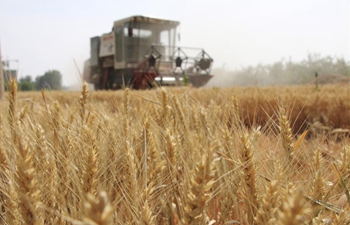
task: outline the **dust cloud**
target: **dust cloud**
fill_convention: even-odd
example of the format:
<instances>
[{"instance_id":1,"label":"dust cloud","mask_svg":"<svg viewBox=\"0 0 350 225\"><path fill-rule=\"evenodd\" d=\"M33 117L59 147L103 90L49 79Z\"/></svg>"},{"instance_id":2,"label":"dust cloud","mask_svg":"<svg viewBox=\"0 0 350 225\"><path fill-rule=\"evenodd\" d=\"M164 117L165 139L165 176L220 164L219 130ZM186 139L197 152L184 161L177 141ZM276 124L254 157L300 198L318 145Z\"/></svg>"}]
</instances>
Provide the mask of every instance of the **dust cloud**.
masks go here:
<instances>
[{"instance_id":1,"label":"dust cloud","mask_svg":"<svg viewBox=\"0 0 350 225\"><path fill-rule=\"evenodd\" d=\"M290 60L285 60L283 59L278 62L270 64L260 64L253 66L248 66L240 69L230 70L224 67L220 68L215 68L211 71L214 76L205 87L218 87L241 86L258 86L281 85L293 85L308 84L316 82L323 83L339 83L346 82L350 77L350 63L343 58L339 58L327 56L322 56L319 54L309 54L306 59L299 62L293 62Z\"/></svg>"}]
</instances>

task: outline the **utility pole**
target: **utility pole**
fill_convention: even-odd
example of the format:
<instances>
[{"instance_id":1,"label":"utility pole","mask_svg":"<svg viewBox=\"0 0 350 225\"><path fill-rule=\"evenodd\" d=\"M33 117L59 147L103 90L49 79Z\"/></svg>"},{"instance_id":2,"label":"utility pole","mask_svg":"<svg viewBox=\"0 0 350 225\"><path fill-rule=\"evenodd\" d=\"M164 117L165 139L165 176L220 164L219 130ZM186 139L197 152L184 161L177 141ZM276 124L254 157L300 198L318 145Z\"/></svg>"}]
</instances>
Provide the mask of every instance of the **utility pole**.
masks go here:
<instances>
[{"instance_id":1,"label":"utility pole","mask_svg":"<svg viewBox=\"0 0 350 225\"><path fill-rule=\"evenodd\" d=\"M4 77L3 72L2 61L1 46L1 42L0 45L0 100L3 100L4 98L5 93L4 84L5 86L4 81Z\"/></svg>"}]
</instances>

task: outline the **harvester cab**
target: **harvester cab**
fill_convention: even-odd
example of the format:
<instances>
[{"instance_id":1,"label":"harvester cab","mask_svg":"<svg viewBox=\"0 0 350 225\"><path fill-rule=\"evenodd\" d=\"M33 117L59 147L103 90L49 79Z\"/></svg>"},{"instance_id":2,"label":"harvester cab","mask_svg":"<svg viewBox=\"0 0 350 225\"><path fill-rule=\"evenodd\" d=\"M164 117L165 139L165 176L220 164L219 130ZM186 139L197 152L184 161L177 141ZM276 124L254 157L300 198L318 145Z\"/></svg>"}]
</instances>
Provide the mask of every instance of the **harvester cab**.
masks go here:
<instances>
[{"instance_id":1,"label":"harvester cab","mask_svg":"<svg viewBox=\"0 0 350 225\"><path fill-rule=\"evenodd\" d=\"M213 60L203 49L197 48L190 48L176 47L177 28L180 22L174 21L142 16L134 16L120 20L115 21L111 32L90 39L90 43L91 51L89 60L85 61L84 70L84 79L89 83L93 83L96 90L105 89L117 89L127 86L136 89L142 89L156 85L182 85L187 82L197 87L205 85L213 76L210 74Z\"/></svg>"}]
</instances>

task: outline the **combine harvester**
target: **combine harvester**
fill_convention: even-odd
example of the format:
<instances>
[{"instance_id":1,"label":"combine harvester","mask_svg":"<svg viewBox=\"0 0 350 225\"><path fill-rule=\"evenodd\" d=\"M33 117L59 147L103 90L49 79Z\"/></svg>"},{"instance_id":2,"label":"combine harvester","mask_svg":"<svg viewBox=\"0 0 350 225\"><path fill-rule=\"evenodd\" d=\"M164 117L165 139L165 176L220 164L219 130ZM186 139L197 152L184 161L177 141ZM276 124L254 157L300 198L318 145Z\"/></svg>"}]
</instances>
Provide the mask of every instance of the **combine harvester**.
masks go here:
<instances>
[{"instance_id":1,"label":"combine harvester","mask_svg":"<svg viewBox=\"0 0 350 225\"><path fill-rule=\"evenodd\" d=\"M178 85L189 83L196 87L200 87L206 84L213 76L210 74L213 60L203 49L196 48L176 47L177 28L180 22L144 16L133 16L121 20L115 21L111 32L90 39L91 47L91 52L90 59L85 61L84 68L84 79L89 83L94 84L95 90L119 89L126 86L136 89L143 89L157 85L161 86Z\"/></svg>"}]
</instances>

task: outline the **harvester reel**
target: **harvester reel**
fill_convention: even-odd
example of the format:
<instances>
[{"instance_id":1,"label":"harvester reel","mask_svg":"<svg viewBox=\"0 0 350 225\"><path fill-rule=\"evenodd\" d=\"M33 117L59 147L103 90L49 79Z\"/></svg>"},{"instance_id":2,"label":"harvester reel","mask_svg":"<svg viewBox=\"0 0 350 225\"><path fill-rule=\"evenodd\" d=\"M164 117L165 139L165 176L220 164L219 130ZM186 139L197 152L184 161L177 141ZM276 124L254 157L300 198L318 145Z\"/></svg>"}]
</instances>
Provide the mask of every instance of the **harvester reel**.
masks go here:
<instances>
[{"instance_id":1,"label":"harvester reel","mask_svg":"<svg viewBox=\"0 0 350 225\"><path fill-rule=\"evenodd\" d=\"M182 66L182 65L185 60L187 64L187 62L188 58L184 51L180 48L178 48L175 52L174 50L173 57L172 55L171 59L175 59L174 58L176 59L174 60L175 64L175 68L173 69L173 73L176 73L176 70L179 68L184 76L185 72ZM177 55L177 57L175 58L176 53ZM182 55L184 56L181 56Z\"/></svg>"},{"instance_id":2,"label":"harvester reel","mask_svg":"<svg viewBox=\"0 0 350 225\"><path fill-rule=\"evenodd\" d=\"M211 60L206 58L201 58L198 63L198 65L201 70L205 70L209 69L211 64Z\"/></svg>"},{"instance_id":3,"label":"harvester reel","mask_svg":"<svg viewBox=\"0 0 350 225\"><path fill-rule=\"evenodd\" d=\"M155 56L152 54L148 59L148 68L155 67L157 56Z\"/></svg>"},{"instance_id":4,"label":"harvester reel","mask_svg":"<svg viewBox=\"0 0 350 225\"><path fill-rule=\"evenodd\" d=\"M153 67L157 72L157 68L156 64L157 60L161 58L162 56L157 49L153 46L151 46L147 51L145 55L143 56L146 58L148 58L148 64L147 71L149 71L149 69Z\"/></svg>"},{"instance_id":5,"label":"harvester reel","mask_svg":"<svg viewBox=\"0 0 350 225\"><path fill-rule=\"evenodd\" d=\"M213 61L213 59L203 50L199 53L195 60L196 62L195 67L197 71L197 73L204 71L207 73L209 73L210 68Z\"/></svg>"}]
</instances>

